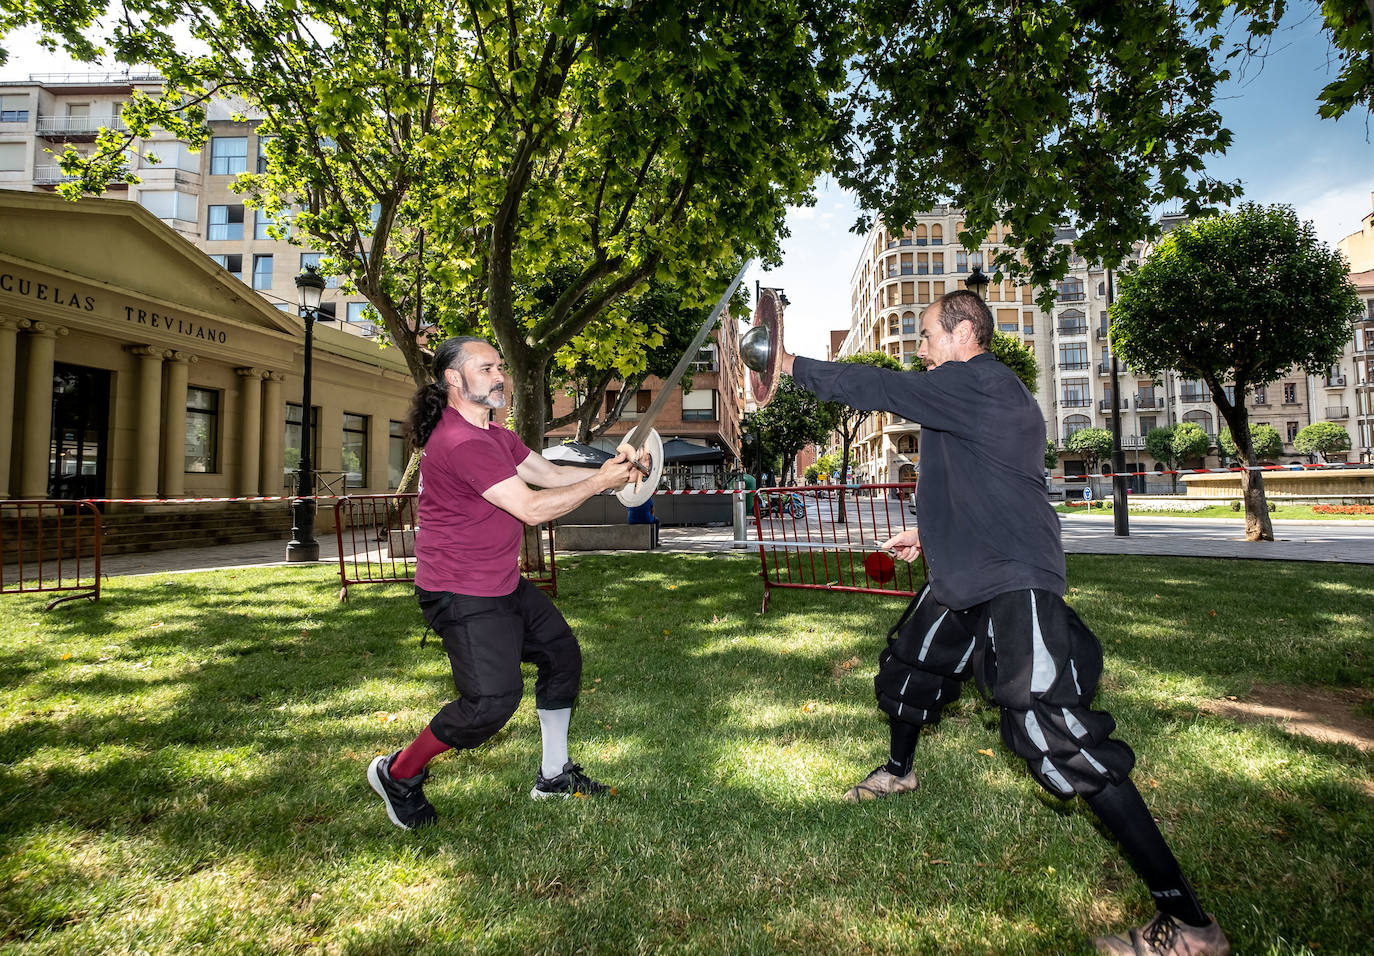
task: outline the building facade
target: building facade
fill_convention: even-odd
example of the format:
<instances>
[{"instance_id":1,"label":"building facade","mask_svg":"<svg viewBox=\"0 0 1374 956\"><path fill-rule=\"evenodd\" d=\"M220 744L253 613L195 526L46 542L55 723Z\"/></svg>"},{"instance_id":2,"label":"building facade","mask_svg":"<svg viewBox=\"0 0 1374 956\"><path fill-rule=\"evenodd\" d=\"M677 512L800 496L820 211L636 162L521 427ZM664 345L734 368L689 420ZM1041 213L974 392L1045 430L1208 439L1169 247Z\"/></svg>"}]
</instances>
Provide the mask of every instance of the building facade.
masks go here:
<instances>
[{"instance_id":1,"label":"building facade","mask_svg":"<svg viewBox=\"0 0 1374 956\"><path fill-rule=\"evenodd\" d=\"M234 278L249 286L278 310L295 312L295 277L308 265L320 266L321 253L302 249L267 233L273 222L260 210L250 209L232 187L240 173L264 171L266 137L257 135L261 120L237 118L250 112L242 102L214 98L206 106L211 138L202 150L192 153L187 144L156 128L148 138L135 138L127 151L128 167L140 182L110 181L102 198L127 199L140 205L197 247ZM152 96L161 92L160 76L130 74L75 74L0 82L0 189L52 191L65 180L57 159L68 146L89 155L101 128L123 130L119 108L137 91ZM378 332L374 314L362 296L343 292L336 277L330 277L321 305L349 332L370 337Z\"/></svg>"},{"instance_id":2,"label":"building facade","mask_svg":"<svg viewBox=\"0 0 1374 956\"><path fill-rule=\"evenodd\" d=\"M150 498L275 496L290 493L299 460L304 327L297 315L282 313L215 265L195 246L136 203L96 199L70 202L49 193L0 190L0 436L0 496L11 498ZM386 491L394 487L407 458L399 429L415 387L400 356L363 338L316 324L312 400L314 460L322 492Z\"/></svg>"}]
</instances>

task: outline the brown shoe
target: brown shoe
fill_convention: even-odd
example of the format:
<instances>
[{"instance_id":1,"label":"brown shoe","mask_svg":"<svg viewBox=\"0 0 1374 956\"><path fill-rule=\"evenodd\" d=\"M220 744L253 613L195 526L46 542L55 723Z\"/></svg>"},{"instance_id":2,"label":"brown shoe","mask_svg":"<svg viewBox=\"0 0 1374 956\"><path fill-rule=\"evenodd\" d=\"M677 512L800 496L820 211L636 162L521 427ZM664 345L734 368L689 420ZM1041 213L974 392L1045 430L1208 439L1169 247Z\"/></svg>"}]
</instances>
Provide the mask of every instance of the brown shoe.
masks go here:
<instances>
[{"instance_id":1,"label":"brown shoe","mask_svg":"<svg viewBox=\"0 0 1374 956\"><path fill-rule=\"evenodd\" d=\"M881 765L872 772L862 781L849 789L844 795L844 800L853 803L863 802L915 790L919 785L914 770L904 776L898 777L886 769L886 765Z\"/></svg>"},{"instance_id":2,"label":"brown shoe","mask_svg":"<svg viewBox=\"0 0 1374 956\"><path fill-rule=\"evenodd\" d=\"M1214 918L1206 927L1195 927L1176 920L1162 912L1157 912L1153 920L1142 928L1129 930L1127 934L1095 939L1094 943L1098 953L1108 956L1229 956L1232 947Z\"/></svg>"}]
</instances>

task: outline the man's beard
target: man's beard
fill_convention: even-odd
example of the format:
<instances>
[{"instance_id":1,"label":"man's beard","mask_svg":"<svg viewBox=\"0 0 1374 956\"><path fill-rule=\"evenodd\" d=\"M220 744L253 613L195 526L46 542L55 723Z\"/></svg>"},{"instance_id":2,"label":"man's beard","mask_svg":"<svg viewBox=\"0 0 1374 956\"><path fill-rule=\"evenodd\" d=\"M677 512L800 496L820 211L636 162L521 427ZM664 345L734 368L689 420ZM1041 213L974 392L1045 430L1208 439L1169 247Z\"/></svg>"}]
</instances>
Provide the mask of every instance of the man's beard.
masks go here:
<instances>
[{"instance_id":1,"label":"man's beard","mask_svg":"<svg viewBox=\"0 0 1374 956\"><path fill-rule=\"evenodd\" d=\"M461 389L463 396L467 401L494 409L501 409L505 404L504 388L503 384L493 385L486 394L479 396L473 393L469 387L466 377L460 369Z\"/></svg>"}]
</instances>

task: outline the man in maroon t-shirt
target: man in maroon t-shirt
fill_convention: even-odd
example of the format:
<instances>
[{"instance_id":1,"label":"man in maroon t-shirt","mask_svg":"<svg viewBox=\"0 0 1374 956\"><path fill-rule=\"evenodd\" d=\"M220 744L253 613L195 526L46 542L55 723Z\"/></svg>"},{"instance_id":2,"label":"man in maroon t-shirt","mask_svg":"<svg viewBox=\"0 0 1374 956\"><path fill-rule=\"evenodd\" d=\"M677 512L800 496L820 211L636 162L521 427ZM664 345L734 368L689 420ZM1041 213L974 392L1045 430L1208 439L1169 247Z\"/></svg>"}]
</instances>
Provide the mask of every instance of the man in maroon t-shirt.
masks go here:
<instances>
[{"instance_id":1,"label":"man in maroon t-shirt","mask_svg":"<svg viewBox=\"0 0 1374 956\"><path fill-rule=\"evenodd\" d=\"M457 699L444 706L415 740L402 750L375 758L368 767L368 782L383 800L390 820L405 830L435 822L438 815L421 790L429 760L448 749L476 747L498 732L515 712L523 692L522 661L537 667L536 702L544 747L531 798L605 793L609 788L585 775L569 758L567 740L572 705L580 688L581 652L575 637L550 598L519 575L518 554L525 525L538 525L568 513L596 493L623 485L637 477L628 445L596 471L555 465L524 445L512 431L490 421L490 411L505 406L505 377L499 353L483 339L461 336L441 342L433 361L435 383L417 391L406 426L413 444L422 449L416 541L416 592L424 616L441 638L450 659Z\"/></svg>"}]
</instances>

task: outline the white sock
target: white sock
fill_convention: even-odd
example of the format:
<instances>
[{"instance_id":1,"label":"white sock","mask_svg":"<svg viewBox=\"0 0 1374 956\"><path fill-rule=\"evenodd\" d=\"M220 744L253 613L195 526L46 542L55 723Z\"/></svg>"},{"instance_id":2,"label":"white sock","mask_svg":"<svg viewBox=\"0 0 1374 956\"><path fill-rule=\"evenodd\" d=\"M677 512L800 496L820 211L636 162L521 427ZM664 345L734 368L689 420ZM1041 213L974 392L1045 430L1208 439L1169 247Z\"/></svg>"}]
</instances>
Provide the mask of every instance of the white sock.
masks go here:
<instances>
[{"instance_id":1,"label":"white sock","mask_svg":"<svg viewBox=\"0 0 1374 956\"><path fill-rule=\"evenodd\" d=\"M569 760L568 749L568 735L571 713L571 707L555 710L537 709L542 731L542 773L545 779L550 779L562 773Z\"/></svg>"}]
</instances>

